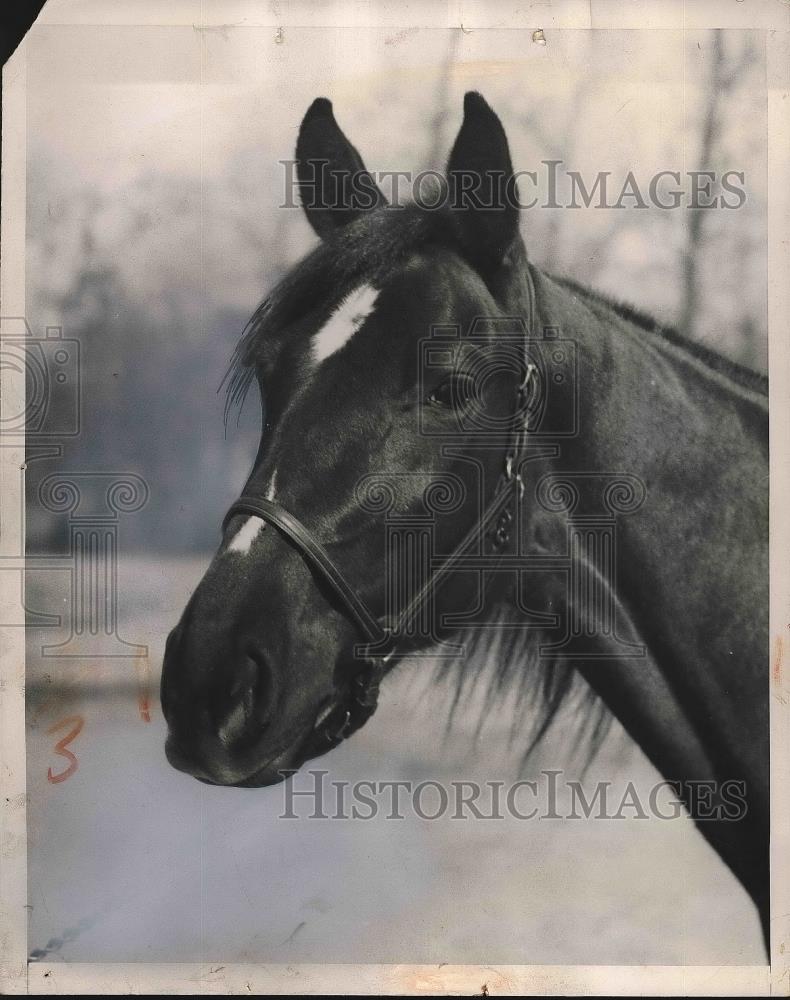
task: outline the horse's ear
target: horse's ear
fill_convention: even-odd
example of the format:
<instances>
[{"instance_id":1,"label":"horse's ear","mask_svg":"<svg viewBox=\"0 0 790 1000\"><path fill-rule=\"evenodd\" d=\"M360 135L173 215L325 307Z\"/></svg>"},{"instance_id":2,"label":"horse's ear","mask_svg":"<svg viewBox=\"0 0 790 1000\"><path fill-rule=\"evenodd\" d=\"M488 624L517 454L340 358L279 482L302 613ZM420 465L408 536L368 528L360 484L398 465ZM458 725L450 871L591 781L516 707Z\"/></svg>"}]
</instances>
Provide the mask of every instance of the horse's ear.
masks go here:
<instances>
[{"instance_id":1,"label":"horse's ear","mask_svg":"<svg viewBox=\"0 0 790 1000\"><path fill-rule=\"evenodd\" d=\"M322 237L347 224L359 215L384 204L386 200L367 170L358 152L341 130L334 117L331 101L318 97L307 110L301 125L296 146L297 174L302 204L308 220L318 235Z\"/></svg>"},{"instance_id":2,"label":"horse's ear","mask_svg":"<svg viewBox=\"0 0 790 1000\"><path fill-rule=\"evenodd\" d=\"M451 210L463 248L472 261L485 272L501 264L505 254L518 233L519 221L518 193L505 132L499 118L479 93L470 91L465 94L463 122L448 160L447 175Z\"/></svg>"}]
</instances>

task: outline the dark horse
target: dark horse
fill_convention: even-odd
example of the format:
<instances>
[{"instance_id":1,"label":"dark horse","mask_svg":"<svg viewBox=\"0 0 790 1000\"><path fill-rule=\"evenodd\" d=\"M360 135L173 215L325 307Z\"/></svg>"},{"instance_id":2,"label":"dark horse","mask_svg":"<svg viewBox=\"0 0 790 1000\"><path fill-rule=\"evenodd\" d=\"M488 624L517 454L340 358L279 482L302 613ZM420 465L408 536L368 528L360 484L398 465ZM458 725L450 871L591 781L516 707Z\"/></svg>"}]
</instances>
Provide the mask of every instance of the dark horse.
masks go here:
<instances>
[{"instance_id":1,"label":"dark horse","mask_svg":"<svg viewBox=\"0 0 790 1000\"><path fill-rule=\"evenodd\" d=\"M519 229L517 188L503 126L482 97L468 93L462 124L436 197L403 207L388 205L322 98L315 101L302 122L296 152L304 211L322 242L282 281L251 318L229 376L232 403L257 379L264 405L263 434L241 501L228 512L219 549L168 641L161 681L169 761L208 784L265 786L338 742L372 714L379 677L400 659L428 647L449 653L476 636L499 636L492 650L547 698L548 720L574 676L581 675L681 796L701 831L748 890L766 923L768 911L767 380L661 327L647 316L564 279L547 276L530 263ZM395 569L387 544L410 537L419 559L402 543ZM393 628L391 614L411 609Z\"/></svg>"}]
</instances>

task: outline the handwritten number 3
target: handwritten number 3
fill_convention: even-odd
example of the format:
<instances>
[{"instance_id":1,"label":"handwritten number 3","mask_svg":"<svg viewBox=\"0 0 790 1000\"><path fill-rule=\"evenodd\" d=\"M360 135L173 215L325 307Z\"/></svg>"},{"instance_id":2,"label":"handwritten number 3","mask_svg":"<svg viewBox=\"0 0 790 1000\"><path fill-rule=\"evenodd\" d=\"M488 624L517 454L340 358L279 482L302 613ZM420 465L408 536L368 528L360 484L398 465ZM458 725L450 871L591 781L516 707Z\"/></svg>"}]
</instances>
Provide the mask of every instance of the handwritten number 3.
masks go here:
<instances>
[{"instance_id":1,"label":"handwritten number 3","mask_svg":"<svg viewBox=\"0 0 790 1000\"><path fill-rule=\"evenodd\" d=\"M50 783L59 783L71 776L78 768L78 762L76 756L67 747L80 733L84 725L84 719L78 715L63 718L47 730L48 734L56 732L67 726L71 726L69 732L55 745L55 752L69 761L68 768L57 774L53 774L52 768L48 768L47 777Z\"/></svg>"}]
</instances>

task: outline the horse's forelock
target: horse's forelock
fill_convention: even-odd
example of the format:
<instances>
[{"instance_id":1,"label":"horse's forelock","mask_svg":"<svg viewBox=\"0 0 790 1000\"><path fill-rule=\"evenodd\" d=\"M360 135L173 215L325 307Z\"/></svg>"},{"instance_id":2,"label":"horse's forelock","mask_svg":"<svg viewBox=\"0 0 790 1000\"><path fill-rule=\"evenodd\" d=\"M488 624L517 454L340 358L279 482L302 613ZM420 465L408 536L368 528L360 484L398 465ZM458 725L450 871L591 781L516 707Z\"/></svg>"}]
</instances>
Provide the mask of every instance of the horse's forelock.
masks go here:
<instances>
[{"instance_id":1,"label":"horse's forelock","mask_svg":"<svg viewBox=\"0 0 790 1000\"><path fill-rule=\"evenodd\" d=\"M364 215L321 242L286 274L257 308L243 330L222 383L226 387L225 416L226 425L231 412L242 405L254 377L254 369L266 348L307 315L317 313L319 322L330 314L340 301L364 281L380 287L408 256L442 231L440 221L414 204L398 209L384 207Z\"/></svg>"}]
</instances>

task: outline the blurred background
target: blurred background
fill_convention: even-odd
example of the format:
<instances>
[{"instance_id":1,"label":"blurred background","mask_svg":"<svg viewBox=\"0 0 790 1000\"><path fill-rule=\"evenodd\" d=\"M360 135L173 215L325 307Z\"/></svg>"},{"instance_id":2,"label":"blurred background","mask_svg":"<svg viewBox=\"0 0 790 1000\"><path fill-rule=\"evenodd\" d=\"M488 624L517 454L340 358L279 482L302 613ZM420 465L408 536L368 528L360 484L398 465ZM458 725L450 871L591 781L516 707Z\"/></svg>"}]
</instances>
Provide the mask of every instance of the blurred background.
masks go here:
<instances>
[{"instance_id":1,"label":"blurred background","mask_svg":"<svg viewBox=\"0 0 790 1000\"><path fill-rule=\"evenodd\" d=\"M632 170L648 207L626 198L622 209L537 207L523 212L522 230L532 261L639 306L745 364L762 369L767 362L765 302L765 68L761 34L748 32L558 31L542 46L525 31L291 29L280 43L268 29L39 28L31 37L28 70L28 319L37 336L51 323L82 344L83 432L70 449L71 462L138 472L153 486L149 506L125 530L126 544L180 552L205 549L216 542L220 513L237 493L250 465L258 430L256 401L251 398L243 425L224 434L217 390L242 326L264 294L315 241L300 209L284 209L285 170L278 161L292 159L300 119L316 95L332 98L339 122L373 171L442 169L461 120L463 92L479 88L499 114L508 133L515 169L537 172L539 205L547 202L548 160L561 160L558 201L571 201L565 170L578 170L590 189L599 171L608 171L613 202ZM743 171L746 199L741 209L660 209L648 201L648 182L661 170L678 171L688 192L688 170ZM533 195L529 181L522 182L522 200Z\"/></svg>"},{"instance_id":2,"label":"blurred background","mask_svg":"<svg viewBox=\"0 0 790 1000\"><path fill-rule=\"evenodd\" d=\"M738 210L644 207L531 209L522 213L522 230L532 261L632 303L743 364L766 369L765 160L765 61L762 34L743 31L557 31L533 40L531 30L106 27L37 26L27 40L27 319L35 338L54 325L80 344L81 431L64 444L62 457L28 462L28 552L66 557L71 543L68 519L39 503L38 485L53 472L106 471L139 475L150 490L146 505L118 523L118 614L120 635L137 646L134 656L58 659L41 648L70 636L68 573L29 573L28 605L39 612L63 611L60 627L29 629L31 946L50 961L391 961L666 964L763 962L759 930L747 897L689 823L642 822L480 826L460 823L278 824L281 792L207 789L167 768L155 686L164 641L216 545L223 513L244 482L258 442L257 402L251 397L238 425L223 428L220 382L245 321L266 292L315 241L300 210L284 209L284 160L292 158L300 118L316 95L332 98L337 119L372 171L442 168L460 123L464 91L480 90L504 121L516 170L537 171L539 205L547 198L545 160L562 160L560 201L569 198L564 170L579 171L589 188L600 171L609 171L615 199L630 170L644 195L657 171L677 171L688 191L688 171L742 171L746 200ZM435 686L428 666L392 679L375 722L326 761L336 778L523 776L510 709L477 685L445 733L452 693ZM658 777L615 725L590 774L649 784ZM572 705L528 767L570 766L578 737ZM80 768L60 784L46 777L65 766L48 729L76 716L85 724L73 743Z\"/></svg>"}]
</instances>

